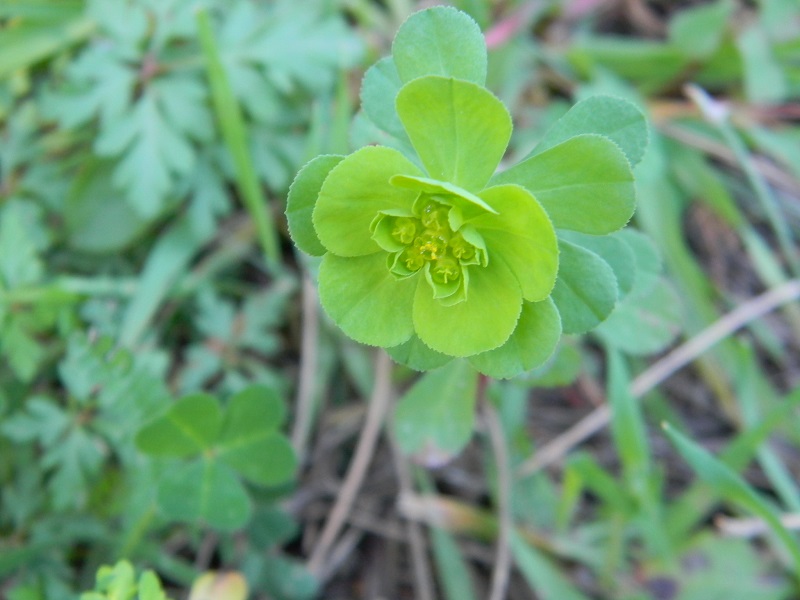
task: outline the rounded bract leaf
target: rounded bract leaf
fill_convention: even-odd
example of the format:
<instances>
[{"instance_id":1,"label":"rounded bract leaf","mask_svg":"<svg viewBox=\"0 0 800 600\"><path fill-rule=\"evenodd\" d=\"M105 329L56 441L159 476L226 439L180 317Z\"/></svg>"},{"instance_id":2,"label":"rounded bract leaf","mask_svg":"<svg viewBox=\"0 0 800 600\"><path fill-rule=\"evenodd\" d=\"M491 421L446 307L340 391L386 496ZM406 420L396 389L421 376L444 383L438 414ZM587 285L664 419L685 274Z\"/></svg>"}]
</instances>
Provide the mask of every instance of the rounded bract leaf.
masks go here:
<instances>
[{"instance_id":1,"label":"rounded bract leaf","mask_svg":"<svg viewBox=\"0 0 800 600\"><path fill-rule=\"evenodd\" d=\"M487 68L487 53L484 37L475 21L465 13L449 7L435 7L414 13L405 21L396 34L392 47L392 56L401 79L404 83L425 75L437 75L462 79L481 85L485 83Z\"/></svg>"},{"instance_id":2,"label":"rounded bract leaf","mask_svg":"<svg viewBox=\"0 0 800 600\"><path fill-rule=\"evenodd\" d=\"M348 156L330 171L322 186L312 217L313 225L321 243L328 251L341 256L360 256L379 251L379 246L371 237L370 225L379 212L398 208L410 210L417 193L393 186L388 182L395 174L421 175L420 171L398 151L380 146L370 146L362 149Z\"/></svg>"},{"instance_id":3,"label":"rounded bract leaf","mask_svg":"<svg viewBox=\"0 0 800 600\"><path fill-rule=\"evenodd\" d=\"M558 343L562 332L560 317L553 300L549 298L541 302L524 302L518 324L508 341L498 348L469 358L470 363L479 371L491 377L500 378L510 378L544 364L552 354Z\"/></svg>"},{"instance_id":4,"label":"rounded bract leaf","mask_svg":"<svg viewBox=\"0 0 800 600\"><path fill-rule=\"evenodd\" d=\"M322 155L315 158L304 166L297 174L290 188L287 200L286 214L290 236L299 249L313 256L321 256L326 252L326 248L321 244L313 227L312 216L322 185L331 170L343 160L344 156L336 155Z\"/></svg>"},{"instance_id":5,"label":"rounded bract leaf","mask_svg":"<svg viewBox=\"0 0 800 600\"><path fill-rule=\"evenodd\" d=\"M522 187L514 185L501 185L484 190L478 195L499 211L498 216L486 213L467 222L479 232L485 242L490 260L503 260L517 278L525 300L536 302L548 297L555 282L558 269L558 246L555 232L547 214L530 193Z\"/></svg>"},{"instance_id":6,"label":"rounded bract leaf","mask_svg":"<svg viewBox=\"0 0 800 600\"><path fill-rule=\"evenodd\" d=\"M504 154L512 131L511 117L502 102L480 85L457 79L434 76L425 76L407 83L397 95L397 111L414 148L431 178L452 183L474 193L481 190L493 174Z\"/></svg>"},{"instance_id":7,"label":"rounded bract leaf","mask_svg":"<svg viewBox=\"0 0 800 600\"><path fill-rule=\"evenodd\" d=\"M392 57L384 57L369 68L366 72L362 81L360 96L362 109L368 118L378 127L384 131L400 139L407 139L407 136L397 113L395 105L396 96L403 85Z\"/></svg>"},{"instance_id":8,"label":"rounded bract leaf","mask_svg":"<svg viewBox=\"0 0 800 600\"><path fill-rule=\"evenodd\" d=\"M631 247L620 237L626 230L623 230L610 235L596 236L569 231L560 231L559 237L593 252L602 258L613 269L618 285L618 300L624 298L631 290L637 275L637 260Z\"/></svg>"},{"instance_id":9,"label":"rounded bract leaf","mask_svg":"<svg viewBox=\"0 0 800 600\"><path fill-rule=\"evenodd\" d=\"M607 234L622 228L630 220L635 208L635 192L634 179L628 159L614 142L599 135L578 135L542 153L529 158L494 177L492 184L515 183L528 189L545 209L557 229L566 229L592 234Z\"/></svg>"},{"instance_id":10,"label":"rounded bract leaf","mask_svg":"<svg viewBox=\"0 0 800 600\"><path fill-rule=\"evenodd\" d=\"M337 325L349 336L360 343L384 347L398 346L410 338L413 333L412 304L416 288L421 279L418 275L399 280L387 269L387 254L382 251L367 256L348 258L327 254L321 264L319 274L319 289L322 306ZM430 295L430 287L422 280L423 286Z\"/></svg>"},{"instance_id":11,"label":"rounded bract leaf","mask_svg":"<svg viewBox=\"0 0 800 600\"><path fill-rule=\"evenodd\" d=\"M435 369L444 365L451 361L452 357L440 353L433 350L427 346L420 340L418 336L413 335L409 340L398 346L387 348L387 352L393 360L410 368L419 371L425 371Z\"/></svg>"},{"instance_id":12,"label":"rounded bract leaf","mask_svg":"<svg viewBox=\"0 0 800 600\"><path fill-rule=\"evenodd\" d=\"M633 103L621 98L603 95L595 95L578 102L548 130L529 156L540 153L578 135L585 134L599 134L612 140L625 154L632 167L639 163L647 146L649 136L646 119L642 113Z\"/></svg>"},{"instance_id":13,"label":"rounded bract leaf","mask_svg":"<svg viewBox=\"0 0 800 600\"><path fill-rule=\"evenodd\" d=\"M561 240L559 244L560 252L560 265L558 277L552 293L552 297L560 313L564 332L572 334L584 333L592 329L608 317L614 308L617 298L617 285L613 270L605 261L596 254L579 246Z\"/></svg>"},{"instance_id":14,"label":"rounded bract leaf","mask_svg":"<svg viewBox=\"0 0 800 600\"><path fill-rule=\"evenodd\" d=\"M656 285L663 269L661 257L658 250L650 238L641 232L628 227L614 235L630 247L635 259L635 275L631 293L637 297L645 295Z\"/></svg>"},{"instance_id":15,"label":"rounded bract leaf","mask_svg":"<svg viewBox=\"0 0 800 600\"><path fill-rule=\"evenodd\" d=\"M599 325L596 331L609 346L633 355L645 355L661 351L672 342L681 330L683 309L680 299L675 291L662 277L642 295L630 294L615 310L608 319Z\"/></svg>"},{"instance_id":16,"label":"rounded bract leaf","mask_svg":"<svg viewBox=\"0 0 800 600\"><path fill-rule=\"evenodd\" d=\"M448 306L434 298L429 285L419 285L414 299L413 320L416 333L425 344L438 352L456 357L467 357L499 347L508 339L516 326L522 303L522 294L516 278L504 261L492 261L491 257L487 267L476 266L468 267L469 281L467 297L464 301Z\"/></svg>"}]
</instances>

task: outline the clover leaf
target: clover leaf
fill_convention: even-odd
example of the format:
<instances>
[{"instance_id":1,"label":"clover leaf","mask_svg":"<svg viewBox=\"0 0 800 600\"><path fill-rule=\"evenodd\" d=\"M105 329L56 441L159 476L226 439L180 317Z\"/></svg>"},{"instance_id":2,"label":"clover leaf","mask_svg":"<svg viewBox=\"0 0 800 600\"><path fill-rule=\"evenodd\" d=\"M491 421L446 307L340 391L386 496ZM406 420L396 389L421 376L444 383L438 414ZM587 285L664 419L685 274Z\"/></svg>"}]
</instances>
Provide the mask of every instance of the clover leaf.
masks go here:
<instances>
[{"instance_id":1,"label":"clover leaf","mask_svg":"<svg viewBox=\"0 0 800 600\"><path fill-rule=\"evenodd\" d=\"M640 159L648 136L641 113L626 101L604 97L579 103L522 162L498 173L512 133L512 120L504 104L483 86L486 74L486 47L477 25L466 15L452 8L436 7L413 14L398 31L391 57L384 58L366 72L361 91L363 115L385 134L388 145L367 146L347 156L320 156L298 172L286 203L290 232L299 249L322 258L319 273L320 300L326 312L347 335L362 343L388 348L394 359L421 370L439 367L453 358L466 358L479 371L497 377L510 377L543 364L555 348L563 331L584 332L606 319L618 300L618 287L630 289L630 280L617 284L614 271L604 257L560 238L558 232L603 235L620 230L631 218L635 205L632 165ZM615 263L617 270L633 263L626 254ZM612 261L619 255L610 249L604 252Z\"/></svg>"},{"instance_id":2,"label":"clover leaf","mask_svg":"<svg viewBox=\"0 0 800 600\"><path fill-rule=\"evenodd\" d=\"M239 478L244 479L258 485L280 485L292 478L296 465L296 458L289 442L278 430L285 417L286 407L282 400L271 390L262 386L251 386L234 395L223 410L216 398L206 394L193 394L180 399L164 414L141 429L136 439L139 449L152 456L192 459L173 463L160 483L159 505L163 513L172 519L186 521L202 520L212 526L225 530L237 529L247 522L252 510L249 496Z\"/></svg>"}]
</instances>

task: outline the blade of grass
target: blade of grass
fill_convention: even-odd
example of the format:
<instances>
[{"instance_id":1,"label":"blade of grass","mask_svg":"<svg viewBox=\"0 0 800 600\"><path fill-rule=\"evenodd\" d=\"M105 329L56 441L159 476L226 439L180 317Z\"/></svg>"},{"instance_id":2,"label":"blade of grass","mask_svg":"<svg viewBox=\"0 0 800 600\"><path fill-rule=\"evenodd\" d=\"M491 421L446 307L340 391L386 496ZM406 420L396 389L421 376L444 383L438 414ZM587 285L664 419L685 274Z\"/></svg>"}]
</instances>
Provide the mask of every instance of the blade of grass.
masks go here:
<instances>
[{"instance_id":1,"label":"blade of grass","mask_svg":"<svg viewBox=\"0 0 800 600\"><path fill-rule=\"evenodd\" d=\"M747 429L730 443L719 456L719 460L735 471L743 469L752 458L768 435L778 426L790 418L800 402L800 390L777 403L775 407L763 416L757 424ZM703 482L696 482L677 500L670 507L667 528L674 540L681 540L695 527L697 523L705 518L712 505L716 501L716 497Z\"/></svg>"},{"instance_id":2,"label":"blade of grass","mask_svg":"<svg viewBox=\"0 0 800 600\"><path fill-rule=\"evenodd\" d=\"M794 276L800 276L800 261L788 221L782 213L775 198L765 180L753 162L743 141L731 124L728 110L721 104L712 99L703 89L698 86L690 84L686 86L685 93L700 109L708 121L718 129L726 144L730 147L754 192L775 234L782 253L790 266Z\"/></svg>"},{"instance_id":3,"label":"blade of grass","mask_svg":"<svg viewBox=\"0 0 800 600\"><path fill-rule=\"evenodd\" d=\"M477 600L468 566L454 538L446 529L430 523L429 528L435 566L444 595L447 600ZM423 494L433 494L435 489L426 472L417 467L414 471L416 481Z\"/></svg>"},{"instance_id":4,"label":"blade of grass","mask_svg":"<svg viewBox=\"0 0 800 600\"><path fill-rule=\"evenodd\" d=\"M204 244L209 236L200 236L185 217L172 225L168 231L161 235L149 254L132 298L123 315L120 337L120 343L126 347L133 347L142 335L164 299L178 284L181 273L185 273L192 258Z\"/></svg>"},{"instance_id":5,"label":"blade of grass","mask_svg":"<svg viewBox=\"0 0 800 600\"><path fill-rule=\"evenodd\" d=\"M547 558L534 548L525 542L523 538L516 532L512 532L511 539L511 548L515 562L530 586L537 593L537 597L543 600L587 600L587 597L574 587Z\"/></svg>"},{"instance_id":6,"label":"blade of grass","mask_svg":"<svg viewBox=\"0 0 800 600\"><path fill-rule=\"evenodd\" d=\"M276 268L279 264L279 249L276 228L251 159L242 113L229 82L221 60L208 13L205 9L199 9L195 15L201 44L205 55L207 72L212 93L213 104L223 137L234 162L238 187L246 207L256 226L257 236L269 267Z\"/></svg>"},{"instance_id":7,"label":"blade of grass","mask_svg":"<svg viewBox=\"0 0 800 600\"><path fill-rule=\"evenodd\" d=\"M800 577L800 546L794 536L786 529L773 509L745 480L729 467L697 444L667 424L662 424L663 429L677 450L698 475L702 479L712 486L722 498L747 510L764 520L789 553L793 564L795 577Z\"/></svg>"},{"instance_id":8,"label":"blade of grass","mask_svg":"<svg viewBox=\"0 0 800 600\"><path fill-rule=\"evenodd\" d=\"M775 393L768 381L764 378L759 369L759 363L751 346L744 345L742 350L739 368L740 375L737 384L737 396L741 404L743 417L747 428L756 427L760 418L760 413L765 405L775 404ZM773 449L768 440L757 448L757 459L773 488L788 510L796 512L800 511L800 491L789 471L779 456Z\"/></svg>"},{"instance_id":9,"label":"blade of grass","mask_svg":"<svg viewBox=\"0 0 800 600\"><path fill-rule=\"evenodd\" d=\"M647 525L641 529L641 534L653 553L664 559L670 558L672 554L668 537L664 528L662 508L655 483L651 454L646 427L640 406L630 391L630 378L621 355L611 349L607 349L609 375L608 394L612 409L611 429L614 442L622 462L626 487L635 499L642 519Z\"/></svg>"}]
</instances>

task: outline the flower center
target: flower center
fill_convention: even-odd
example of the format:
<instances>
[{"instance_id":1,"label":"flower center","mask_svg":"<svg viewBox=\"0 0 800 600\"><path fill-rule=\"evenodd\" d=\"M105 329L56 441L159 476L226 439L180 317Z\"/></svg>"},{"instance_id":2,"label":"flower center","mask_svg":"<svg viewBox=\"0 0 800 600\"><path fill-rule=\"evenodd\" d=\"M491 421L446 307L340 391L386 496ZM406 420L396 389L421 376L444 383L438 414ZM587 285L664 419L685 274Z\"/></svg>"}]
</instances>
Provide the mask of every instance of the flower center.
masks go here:
<instances>
[{"instance_id":1,"label":"flower center","mask_svg":"<svg viewBox=\"0 0 800 600\"><path fill-rule=\"evenodd\" d=\"M451 207L424 195L419 198L412 211L414 216L399 216L383 213L378 215L372 224L373 239L390 254L388 265L390 270L397 278L404 278L423 271L436 299L450 298L449 303L458 298L465 299L468 279L464 269L471 265L487 265L487 256L479 235L469 228L453 231L450 225L449 214Z\"/></svg>"}]
</instances>

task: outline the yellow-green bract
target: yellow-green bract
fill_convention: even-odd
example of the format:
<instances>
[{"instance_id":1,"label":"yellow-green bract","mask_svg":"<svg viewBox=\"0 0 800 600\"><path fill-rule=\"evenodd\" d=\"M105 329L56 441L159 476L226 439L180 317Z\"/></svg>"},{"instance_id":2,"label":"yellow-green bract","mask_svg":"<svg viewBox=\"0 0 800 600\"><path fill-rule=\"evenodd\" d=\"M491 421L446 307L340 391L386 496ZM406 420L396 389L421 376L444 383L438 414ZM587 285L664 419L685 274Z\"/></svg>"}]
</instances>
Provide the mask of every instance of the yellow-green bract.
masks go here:
<instances>
[{"instance_id":1,"label":"yellow-green bract","mask_svg":"<svg viewBox=\"0 0 800 600\"><path fill-rule=\"evenodd\" d=\"M322 155L300 170L289 193L287 211L291 235L300 249L322 258L319 274L320 301L328 314L347 335L360 342L387 348L395 359L420 369L437 367L453 357L467 357L480 372L505 378L543 363L562 336L562 311L567 331L593 326L609 313L618 297L613 272L598 255L557 237L556 227L596 235L612 232L626 224L634 209L631 167L625 152L640 152L628 130L638 127L639 111L627 112L619 127L581 118L566 119L541 143L541 149L508 170L495 174L512 134L511 118L503 103L485 88L485 46L477 26L464 14L449 8L434 8L414 14L397 33L391 58L381 60L365 75L361 100L366 115L389 135L393 146L367 146L348 156ZM559 271L559 252L569 256L573 272L580 273L584 264L602 265L588 296L575 292L576 284Z\"/></svg>"}]
</instances>

